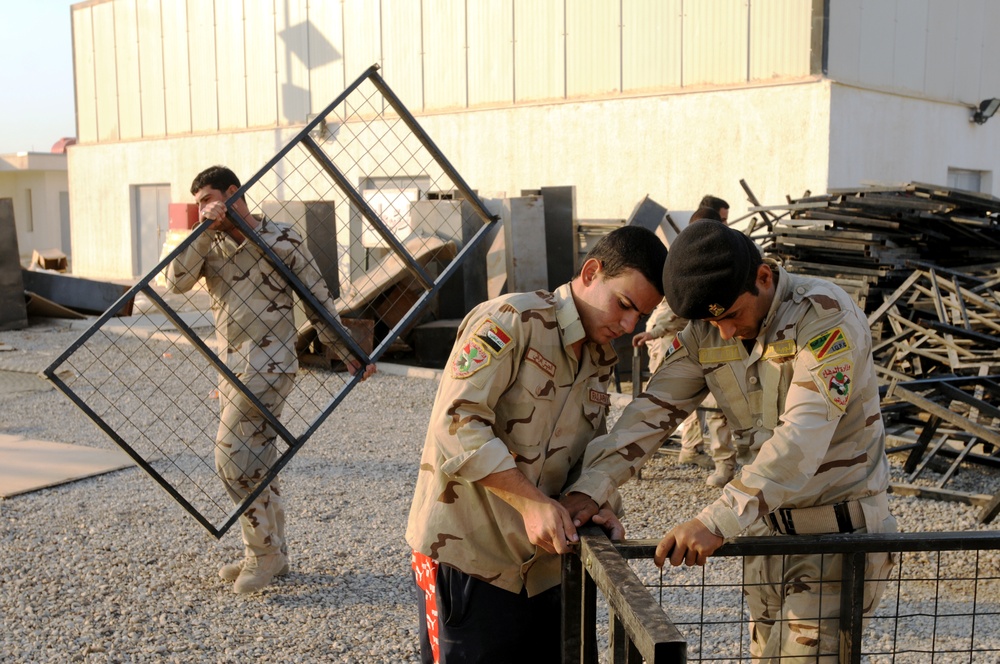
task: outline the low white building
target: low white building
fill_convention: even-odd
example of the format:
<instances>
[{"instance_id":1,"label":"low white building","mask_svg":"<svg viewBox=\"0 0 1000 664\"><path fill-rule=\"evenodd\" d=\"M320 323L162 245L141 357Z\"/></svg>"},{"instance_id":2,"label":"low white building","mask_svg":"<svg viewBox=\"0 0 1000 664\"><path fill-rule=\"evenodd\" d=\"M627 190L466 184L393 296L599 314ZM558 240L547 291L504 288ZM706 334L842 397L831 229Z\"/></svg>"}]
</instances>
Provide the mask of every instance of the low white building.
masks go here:
<instances>
[{"instance_id":1,"label":"low white building","mask_svg":"<svg viewBox=\"0 0 1000 664\"><path fill-rule=\"evenodd\" d=\"M67 154L62 153L20 152L14 154L0 155L0 198L12 198L18 247L22 264L27 266L34 252L55 249L69 256L71 252L71 235Z\"/></svg>"},{"instance_id":2,"label":"low white building","mask_svg":"<svg viewBox=\"0 0 1000 664\"><path fill-rule=\"evenodd\" d=\"M1000 40L1000 3L982 0L276 0L251 3L209 0L92 0L72 6L78 142L69 151L75 273L96 278L126 278L144 274L158 259L166 233L168 203L190 202L189 183L198 170L215 163L226 164L247 178L372 63L470 185L490 196L546 186L575 185L578 219L621 219L647 194L682 217L708 192L729 200L734 218L750 207L739 180L744 179L763 204L866 182L933 182L1000 194L993 172L1000 147L1000 120L971 123L972 108L1000 94ZM357 183L374 174L347 173Z\"/></svg>"}]
</instances>

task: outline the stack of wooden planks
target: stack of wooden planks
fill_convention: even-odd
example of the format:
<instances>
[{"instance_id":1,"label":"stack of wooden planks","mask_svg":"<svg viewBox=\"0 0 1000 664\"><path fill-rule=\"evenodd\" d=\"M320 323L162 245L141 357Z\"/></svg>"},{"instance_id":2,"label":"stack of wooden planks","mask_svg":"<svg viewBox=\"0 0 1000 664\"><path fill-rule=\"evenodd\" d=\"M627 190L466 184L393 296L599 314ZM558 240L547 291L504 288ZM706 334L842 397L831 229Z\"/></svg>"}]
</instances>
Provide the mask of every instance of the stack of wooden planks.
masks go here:
<instances>
[{"instance_id":1,"label":"stack of wooden planks","mask_svg":"<svg viewBox=\"0 0 1000 664\"><path fill-rule=\"evenodd\" d=\"M860 303L873 302L873 308L878 306L884 293L893 290L909 273L912 260L953 268L997 261L1000 256L1000 199L989 195L919 183L899 185L874 185L853 189L834 189L824 195L789 199L785 205L755 206L750 211L763 215L768 233L759 238L768 253L781 258L790 270L830 278L857 296Z\"/></svg>"}]
</instances>

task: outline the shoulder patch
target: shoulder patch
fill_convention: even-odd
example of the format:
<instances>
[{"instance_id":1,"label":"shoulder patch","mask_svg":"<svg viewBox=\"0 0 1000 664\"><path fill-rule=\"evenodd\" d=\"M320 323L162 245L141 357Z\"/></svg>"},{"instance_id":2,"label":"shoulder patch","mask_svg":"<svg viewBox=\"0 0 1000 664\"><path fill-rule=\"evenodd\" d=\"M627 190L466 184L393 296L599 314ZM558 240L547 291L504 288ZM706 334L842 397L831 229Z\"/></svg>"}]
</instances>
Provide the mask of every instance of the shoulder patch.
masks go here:
<instances>
[{"instance_id":1,"label":"shoulder patch","mask_svg":"<svg viewBox=\"0 0 1000 664\"><path fill-rule=\"evenodd\" d=\"M825 332L815 337L808 342L808 347L817 361L825 358L850 349L849 343L841 328L839 327Z\"/></svg>"},{"instance_id":2,"label":"shoulder patch","mask_svg":"<svg viewBox=\"0 0 1000 664\"><path fill-rule=\"evenodd\" d=\"M536 348L529 348L525 356L525 361L532 363L540 369L546 374L551 377L555 378L556 367L555 363L545 358Z\"/></svg>"},{"instance_id":3,"label":"shoulder patch","mask_svg":"<svg viewBox=\"0 0 1000 664\"><path fill-rule=\"evenodd\" d=\"M842 411L846 410L849 400L851 388L851 375L853 367L851 360L844 360L840 362L832 362L821 367L819 371L820 378L829 400Z\"/></svg>"},{"instance_id":4,"label":"shoulder patch","mask_svg":"<svg viewBox=\"0 0 1000 664\"><path fill-rule=\"evenodd\" d=\"M492 318L487 318L476 330L474 336L482 342L492 355L498 356L507 348L511 341L510 335L497 323Z\"/></svg>"},{"instance_id":5,"label":"shoulder patch","mask_svg":"<svg viewBox=\"0 0 1000 664\"><path fill-rule=\"evenodd\" d=\"M675 352L683 348L683 346L679 338L676 335L673 340L665 350L664 353L664 359L671 356Z\"/></svg>"},{"instance_id":6,"label":"shoulder patch","mask_svg":"<svg viewBox=\"0 0 1000 664\"><path fill-rule=\"evenodd\" d=\"M762 358L766 360L790 357L795 355L797 350L795 340L793 339L786 339L769 344L766 348Z\"/></svg>"},{"instance_id":7,"label":"shoulder patch","mask_svg":"<svg viewBox=\"0 0 1000 664\"><path fill-rule=\"evenodd\" d=\"M741 359L739 348L736 344L718 347L709 347L699 349L698 360L700 364L712 364L736 361Z\"/></svg>"},{"instance_id":8,"label":"shoulder patch","mask_svg":"<svg viewBox=\"0 0 1000 664\"><path fill-rule=\"evenodd\" d=\"M491 357L482 343L476 337L468 340L461 348L452 365L452 377L459 379L463 379L468 377L490 364Z\"/></svg>"}]
</instances>

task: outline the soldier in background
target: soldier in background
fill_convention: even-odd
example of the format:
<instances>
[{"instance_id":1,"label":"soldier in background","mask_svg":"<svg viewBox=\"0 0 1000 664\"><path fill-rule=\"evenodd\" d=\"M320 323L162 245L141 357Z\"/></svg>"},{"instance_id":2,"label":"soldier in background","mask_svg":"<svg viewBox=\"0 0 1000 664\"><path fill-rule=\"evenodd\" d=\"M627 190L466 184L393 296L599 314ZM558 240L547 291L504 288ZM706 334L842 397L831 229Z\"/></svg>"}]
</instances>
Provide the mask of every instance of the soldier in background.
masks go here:
<instances>
[{"instance_id":1,"label":"soldier in background","mask_svg":"<svg viewBox=\"0 0 1000 664\"><path fill-rule=\"evenodd\" d=\"M790 274L762 255L749 238L719 222L707 221L686 227L672 243L664 271L665 296L674 312L693 321L673 340L663 363L642 394L630 403L609 434L590 444L581 478L566 491L587 494L592 500L576 517L585 518L630 476L709 392L714 395L728 419L736 445L746 451L750 459L717 499L694 518L671 529L658 544L654 558L656 565L702 565L727 539L740 535L796 536L828 533L895 532L887 498L889 471L867 316L840 287L821 279ZM751 653L755 661L817 661L837 654L839 646L841 560L839 555L748 556L744 566L744 589L753 621ZM893 563L889 553L871 553L866 560L863 612L869 616L877 607Z\"/></svg>"},{"instance_id":2,"label":"soldier in background","mask_svg":"<svg viewBox=\"0 0 1000 664\"><path fill-rule=\"evenodd\" d=\"M204 276L212 301L216 330L225 364L275 417L279 417L298 368L293 291L255 243L249 242L228 217L225 201L241 188L239 178L227 167L213 166L196 175L191 187L203 223L211 224L209 232L203 232L167 268L167 287L172 293L186 293ZM231 499L238 505L248 496L277 460L276 433L252 403L223 377L219 383L220 422L215 449L215 466ZM285 537L285 509L278 478L274 478L239 517L245 551L244 560L222 566L218 575L233 582L234 593L254 593L271 583L274 577L289 573L288 552ZM234 203L230 213L239 215L302 281L331 313L337 314L333 300L302 238L290 226L252 216L243 197ZM362 367L314 311L309 317L319 331L322 343L337 349L352 375ZM361 378L365 380L375 371L375 365L367 366Z\"/></svg>"},{"instance_id":3,"label":"soldier in background","mask_svg":"<svg viewBox=\"0 0 1000 664\"><path fill-rule=\"evenodd\" d=\"M563 490L579 471L584 452L594 436L605 431L605 417L610 400L607 390L617 358L610 342L635 328L640 316L648 314L663 297L661 274L667 250L651 230L628 226L609 233L593 247L575 278L552 293L542 291L505 295L477 306L463 321L437 393L426 437L405 537L413 550L413 571L419 594L421 654L423 662L558 662L561 658L561 587L560 554L568 553L577 541L576 527ZM590 516L616 539L624 535L616 516L618 497L610 494Z\"/></svg>"},{"instance_id":4,"label":"soldier in background","mask_svg":"<svg viewBox=\"0 0 1000 664\"><path fill-rule=\"evenodd\" d=\"M725 415L718 407L713 396L709 394L696 411L689 416L682 425L681 448L678 457L679 463L713 468L713 472L705 479L708 486L723 487L734 477L736 465L736 451L733 446ZM665 298L654 310L647 323L645 331L633 336L633 346L646 345L648 349L650 371L655 373L677 333L687 325L688 320L673 314ZM689 220L689 224L702 220L725 221L728 216L729 205L725 200L707 194Z\"/></svg>"}]
</instances>

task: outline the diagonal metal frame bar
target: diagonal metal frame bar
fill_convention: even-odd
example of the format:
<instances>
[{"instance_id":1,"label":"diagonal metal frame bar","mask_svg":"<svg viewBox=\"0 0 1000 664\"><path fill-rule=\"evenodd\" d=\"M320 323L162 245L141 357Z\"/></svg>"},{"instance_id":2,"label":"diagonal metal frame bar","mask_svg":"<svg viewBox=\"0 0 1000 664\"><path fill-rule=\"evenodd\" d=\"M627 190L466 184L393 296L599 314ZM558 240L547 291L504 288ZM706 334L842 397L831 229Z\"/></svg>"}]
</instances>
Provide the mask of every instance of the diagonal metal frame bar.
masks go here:
<instances>
[{"instance_id":1,"label":"diagonal metal frame bar","mask_svg":"<svg viewBox=\"0 0 1000 664\"><path fill-rule=\"evenodd\" d=\"M328 175L334 180L351 202L368 222L372 224L382 239L388 243L410 272L421 284L425 290L430 289L434 280L426 274L422 268L413 259L400 241L389 230L382 222L378 215L350 184L348 180L310 136L306 136L302 143L310 153L320 164Z\"/></svg>"},{"instance_id":2,"label":"diagonal metal frame bar","mask_svg":"<svg viewBox=\"0 0 1000 664\"><path fill-rule=\"evenodd\" d=\"M499 220L499 217L486 210L479 198L462 177L451 165L430 137L419 124L414 117L377 72L377 67L372 67L371 72L371 81L382 94L407 126L431 154L439 165L459 189L464 197L472 206L486 224Z\"/></svg>"},{"instance_id":3,"label":"diagonal metal frame bar","mask_svg":"<svg viewBox=\"0 0 1000 664\"><path fill-rule=\"evenodd\" d=\"M226 201L228 218L266 258L297 294L302 302L335 331L349 351L365 365L381 356L397 336L413 322L467 257L493 230L500 217L490 213L379 75L374 64L360 76L253 175ZM216 538L220 538L236 521L249 504L263 491L360 380L360 373L345 382L302 434L296 437L261 402L186 322L151 287L152 280L204 233L209 231L209 224L199 224L144 277L123 295L43 371L44 375L91 419L177 502ZM203 514L120 434L57 374L58 368L100 331L125 303L139 293L143 294L207 362L258 409L275 432L288 446L246 499L231 512L219 527ZM369 224L391 247L423 289L417 301L370 355L366 354L338 320L320 304L316 297L246 222L233 212L232 205L298 146L302 146L335 184L337 191L359 210ZM350 183L347 178L310 134L368 79L397 114L436 164L462 194L483 225L434 279L429 276ZM213 496L206 493L212 502L217 502Z\"/></svg>"}]
</instances>

